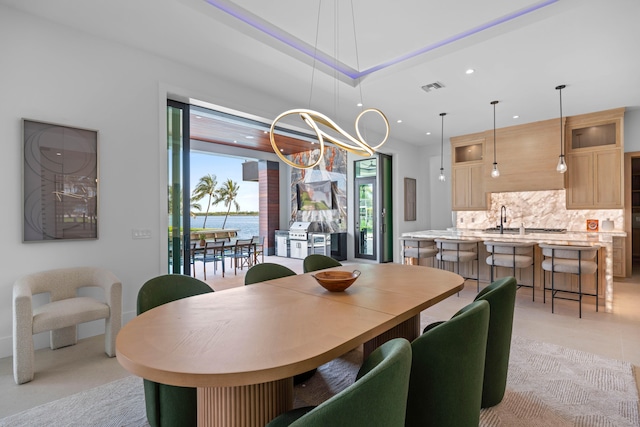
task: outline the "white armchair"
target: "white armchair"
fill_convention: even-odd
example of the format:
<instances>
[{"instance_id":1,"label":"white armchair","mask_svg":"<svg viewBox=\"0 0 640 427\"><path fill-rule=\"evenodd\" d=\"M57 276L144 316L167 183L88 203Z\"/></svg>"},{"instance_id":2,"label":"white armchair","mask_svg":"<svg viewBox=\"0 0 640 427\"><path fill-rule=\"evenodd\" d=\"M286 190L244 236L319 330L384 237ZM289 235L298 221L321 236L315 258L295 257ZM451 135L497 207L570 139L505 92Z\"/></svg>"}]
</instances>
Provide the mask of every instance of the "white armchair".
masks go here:
<instances>
[{"instance_id":1,"label":"white armchair","mask_svg":"<svg viewBox=\"0 0 640 427\"><path fill-rule=\"evenodd\" d=\"M105 352L110 357L115 356L115 339L121 327L122 293L122 285L116 276L108 270L91 267L78 267L45 271L24 276L16 281L13 288L13 357L14 379L17 384L29 382L34 378L34 347L32 335L50 330L50 348L55 349L76 344L77 340L77 324L101 319L105 319ZM101 287L104 291L104 302L88 297L77 296L77 290L84 287ZM41 293L50 293L50 302L34 308L32 304L32 296Z\"/></svg>"}]
</instances>

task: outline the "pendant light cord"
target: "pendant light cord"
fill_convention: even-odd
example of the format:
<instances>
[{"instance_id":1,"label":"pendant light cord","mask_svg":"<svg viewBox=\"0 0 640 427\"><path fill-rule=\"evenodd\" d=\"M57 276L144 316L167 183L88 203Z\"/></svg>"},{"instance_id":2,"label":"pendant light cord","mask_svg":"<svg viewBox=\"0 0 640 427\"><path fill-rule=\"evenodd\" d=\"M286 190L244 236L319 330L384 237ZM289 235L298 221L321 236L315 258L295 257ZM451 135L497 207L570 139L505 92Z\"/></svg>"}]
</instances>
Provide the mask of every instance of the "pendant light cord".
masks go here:
<instances>
[{"instance_id":1,"label":"pendant light cord","mask_svg":"<svg viewBox=\"0 0 640 427\"><path fill-rule=\"evenodd\" d=\"M558 86L559 92L560 112L560 124L561 144L561 155L564 155L564 142L563 121L562 100L562 89L566 86L562 85Z\"/></svg>"},{"instance_id":2,"label":"pendant light cord","mask_svg":"<svg viewBox=\"0 0 640 427\"><path fill-rule=\"evenodd\" d=\"M440 113L441 119L442 117L441 124L441 168L440 168L442 173L443 169L443 151L444 143L443 145L444 137L444 115L445 117L446 113Z\"/></svg>"},{"instance_id":3,"label":"pendant light cord","mask_svg":"<svg viewBox=\"0 0 640 427\"><path fill-rule=\"evenodd\" d=\"M493 135L494 161L494 165L498 164L497 163L497 159L496 140L496 104L500 101L492 101L491 103L493 106Z\"/></svg>"}]
</instances>

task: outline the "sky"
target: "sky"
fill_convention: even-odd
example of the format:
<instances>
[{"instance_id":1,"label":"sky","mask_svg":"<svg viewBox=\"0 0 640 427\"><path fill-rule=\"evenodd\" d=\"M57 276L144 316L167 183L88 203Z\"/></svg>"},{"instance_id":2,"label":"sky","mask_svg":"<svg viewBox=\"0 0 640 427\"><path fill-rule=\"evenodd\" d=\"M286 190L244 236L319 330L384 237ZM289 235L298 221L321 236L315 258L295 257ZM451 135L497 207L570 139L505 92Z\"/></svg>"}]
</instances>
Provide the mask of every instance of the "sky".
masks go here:
<instances>
[{"instance_id":1,"label":"sky","mask_svg":"<svg viewBox=\"0 0 640 427\"><path fill-rule=\"evenodd\" d=\"M259 209L259 195L258 182L242 181L242 163L250 159L225 156L215 154L198 152L192 150L190 159L191 163L191 193L197 185L201 177L211 174L216 176L218 184L217 189L229 178L236 182L239 187L238 197L237 201L240 206L240 211L253 211L257 212ZM224 206L224 202L210 208L210 212L226 212L227 208ZM206 211L207 196L198 202L202 205L202 212ZM231 211L235 212L235 207L232 205Z\"/></svg>"}]
</instances>

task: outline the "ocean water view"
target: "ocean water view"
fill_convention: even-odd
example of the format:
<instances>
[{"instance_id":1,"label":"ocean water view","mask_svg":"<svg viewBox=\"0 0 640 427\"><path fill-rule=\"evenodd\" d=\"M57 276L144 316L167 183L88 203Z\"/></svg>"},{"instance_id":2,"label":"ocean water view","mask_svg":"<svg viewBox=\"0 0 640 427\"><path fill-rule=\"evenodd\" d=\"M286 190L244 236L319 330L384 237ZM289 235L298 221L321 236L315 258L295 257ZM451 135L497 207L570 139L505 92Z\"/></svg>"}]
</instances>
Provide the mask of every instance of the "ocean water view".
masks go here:
<instances>
[{"instance_id":1,"label":"ocean water view","mask_svg":"<svg viewBox=\"0 0 640 427\"><path fill-rule=\"evenodd\" d=\"M259 235L259 215L229 215L225 225L225 229L238 229L238 238L250 238L255 235ZM225 215L209 215L206 220L206 228L221 228L225 218ZM191 228L203 228L205 217L204 215L191 218Z\"/></svg>"}]
</instances>

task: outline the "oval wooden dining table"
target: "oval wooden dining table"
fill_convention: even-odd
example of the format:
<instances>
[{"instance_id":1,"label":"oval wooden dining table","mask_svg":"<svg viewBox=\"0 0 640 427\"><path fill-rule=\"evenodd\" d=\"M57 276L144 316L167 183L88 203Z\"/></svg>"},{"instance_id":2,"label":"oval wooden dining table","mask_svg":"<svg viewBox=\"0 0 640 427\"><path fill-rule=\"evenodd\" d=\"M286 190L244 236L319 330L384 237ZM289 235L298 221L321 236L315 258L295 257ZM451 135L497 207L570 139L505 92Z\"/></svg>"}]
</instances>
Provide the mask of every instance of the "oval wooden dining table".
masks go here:
<instances>
[{"instance_id":1,"label":"oval wooden dining table","mask_svg":"<svg viewBox=\"0 0 640 427\"><path fill-rule=\"evenodd\" d=\"M118 334L116 344L117 359L124 368L135 375L160 383L197 388L198 426L263 426L280 413L293 409L293 376L320 366L361 345L365 356L388 339L400 336L412 340L420 334L420 312L461 290L465 280L459 275L434 268L388 263L384 264L357 264L333 268L337 270L360 270L361 274L357 281L344 292L330 292L321 287L309 273L182 299L154 308L129 321Z\"/></svg>"}]
</instances>

